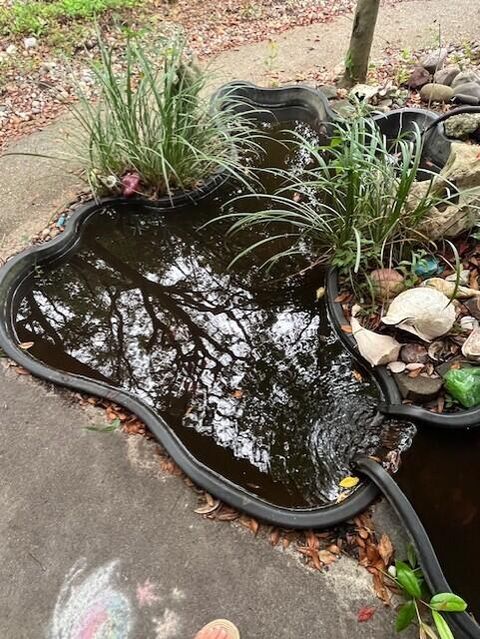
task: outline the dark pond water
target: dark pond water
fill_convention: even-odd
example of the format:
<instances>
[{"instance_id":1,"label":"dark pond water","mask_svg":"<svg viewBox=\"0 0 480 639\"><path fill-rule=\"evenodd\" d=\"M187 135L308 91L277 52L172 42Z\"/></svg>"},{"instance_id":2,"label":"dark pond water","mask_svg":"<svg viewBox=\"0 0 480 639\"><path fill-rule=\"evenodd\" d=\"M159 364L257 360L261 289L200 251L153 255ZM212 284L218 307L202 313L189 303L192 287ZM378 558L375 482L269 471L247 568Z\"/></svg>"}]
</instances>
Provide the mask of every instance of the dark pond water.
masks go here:
<instances>
[{"instance_id":1,"label":"dark pond water","mask_svg":"<svg viewBox=\"0 0 480 639\"><path fill-rule=\"evenodd\" d=\"M463 596L469 604L470 609L480 620L480 582L478 578L480 567L480 463L480 431L466 432L447 432L436 429L422 428L415 436L412 447L402 455L403 463L395 478L418 513L429 535L450 585L455 592Z\"/></svg>"},{"instance_id":2,"label":"dark pond water","mask_svg":"<svg viewBox=\"0 0 480 639\"><path fill-rule=\"evenodd\" d=\"M225 223L203 224L219 215L221 204L233 194L222 193L197 205L166 214L141 211L133 202L130 208L104 210L86 224L78 250L59 266L39 270L20 306L16 323L19 340L35 342L30 354L53 367L107 382L132 393L154 409L201 462L243 487L273 503L293 507L321 505L337 500L340 480L349 473L350 460L360 453L381 453L407 444L410 430L392 423L386 427L377 414L378 391L373 383L356 381L351 361L329 327L324 301L316 302L316 289L323 284L322 271L288 279L293 267L287 261L270 276L258 268L279 246L268 245L228 269L233 256L258 238L244 234L225 241ZM294 166L300 170L307 158L275 141L266 143L265 165L281 167ZM260 208L260 202L241 200L235 207ZM267 193L275 187L277 180L262 176ZM277 140L284 139L283 125L270 128ZM314 132L305 125L291 124L314 137Z\"/></svg>"}]
</instances>

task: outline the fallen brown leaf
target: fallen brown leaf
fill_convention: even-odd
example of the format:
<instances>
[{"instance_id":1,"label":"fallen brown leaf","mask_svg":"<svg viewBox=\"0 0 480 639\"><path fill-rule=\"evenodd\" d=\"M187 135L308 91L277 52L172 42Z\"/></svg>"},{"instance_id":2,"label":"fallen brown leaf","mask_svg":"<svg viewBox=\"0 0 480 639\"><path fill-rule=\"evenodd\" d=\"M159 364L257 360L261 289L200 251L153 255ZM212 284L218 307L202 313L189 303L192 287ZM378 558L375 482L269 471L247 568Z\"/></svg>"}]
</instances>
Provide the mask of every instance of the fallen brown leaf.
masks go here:
<instances>
[{"instance_id":1,"label":"fallen brown leaf","mask_svg":"<svg viewBox=\"0 0 480 639\"><path fill-rule=\"evenodd\" d=\"M352 371L353 377L354 377L356 381L361 382L363 381L363 377L361 373L359 371L355 370Z\"/></svg>"},{"instance_id":2,"label":"fallen brown leaf","mask_svg":"<svg viewBox=\"0 0 480 639\"><path fill-rule=\"evenodd\" d=\"M18 344L19 348L20 348L23 350L27 350L33 347L34 346L34 342L32 341L28 342L23 342Z\"/></svg>"},{"instance_id":3,"label":"fallen brown leaf","mask_svg":"<svg viewBox=\"0 0 480 639\"><path fill-rule=\"evenodd\" d=\"M280 532L278 529L274 529L271 533L269 537L269 540L272 546L277 546L280 540Z\"/></svg>"},{"instance_id":4,"label":"fallen brown leaf","mask_svg":"<svg viewBox=\"0 0 480 639\"><path fill-rule=\"evenodd\" d=\"M393 545L388 535L383 533L378 544L378 551L386 567L389 565L393 555L394 550Z\"/></svg>"},{"instance_id":5,"label":"fallen brown leaf","mask_svg":"<svg viewBox=\"0 0 480 639\"><path fill-rule=\"evenodd\" d=\"M319 558L322 563L328 566L329 565L333 563L337 560L337 556L328 550L320 550L318 553Z\"/></svg>"},{"instance_id":6,"label":"fallen brown leaf","mask_svg":"<svg viewBox=\"0 0 480 639\"><path fill-rule=\"evenodd\" d=\"M207 503L197 508L196 508L194 512L198 514L205 515L212 513L220 506L220 501L216 499L216 502L212 504Z\"/></svg>"}]
</instances>

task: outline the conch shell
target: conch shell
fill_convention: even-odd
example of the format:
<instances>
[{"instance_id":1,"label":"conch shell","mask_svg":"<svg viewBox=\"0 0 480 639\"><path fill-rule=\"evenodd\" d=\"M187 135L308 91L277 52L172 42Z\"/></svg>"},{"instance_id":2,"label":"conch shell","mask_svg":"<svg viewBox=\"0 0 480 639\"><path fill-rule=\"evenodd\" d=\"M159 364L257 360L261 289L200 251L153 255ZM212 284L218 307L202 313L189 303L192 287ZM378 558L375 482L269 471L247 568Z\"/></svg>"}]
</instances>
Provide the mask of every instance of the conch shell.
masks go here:
<instances>
[{"instance_id":1,"label":"conch shell","mask_svg":"<svg viewBox=\"0 0 480 639\"><path fill-rule=\"evenodd\" d=\"M459 285L455 292L455 281L450 281L440 278L431 278L422 282L421 286L433 288L441 292L450 298L455 293L455 298L465 299L477 296L480 296L480 290L476 290L471 288Z\"/></svg>"},{"instance_id":2,"label":"conch shell","mask_svg":"<svg viewBox=\"0 0 480 639\"><path fill-rule=\"evenodd\" d=\"M365 360L369 362L372 367L384 365L398 360L400 351L402 345L392 337L379 334L364 328L356 318L355 315L359 308L355 306L352 310L352 316L350 322L352 330L352 334L356 341L359 352Z\"/></svg>"},{"instance_id":3,"label":"conch shell","mask_svg":"<svg viewBox=\"0 0 480 639\"><path fill-rule=\"evenodd\" d=\"M448 297L434 288L426 287L420 287L407 290L396 297L391 303L387 313L382 319L383 323L387 325L392 325L416 335L427 342L444 335L450 331L455 321L456 313L454 306L450 303Z\"/></svg>"},{"instance_id":4,"label":"conch shell","mask_svg":"<svg viewBox=\"0 0 480 639\"><path fill-rule=\"evenodd\" d=\"M480 328L476 327L471 333L465 342L462 347L462 353L468 360L480 363Z\"/></svg>"}]
</instances>

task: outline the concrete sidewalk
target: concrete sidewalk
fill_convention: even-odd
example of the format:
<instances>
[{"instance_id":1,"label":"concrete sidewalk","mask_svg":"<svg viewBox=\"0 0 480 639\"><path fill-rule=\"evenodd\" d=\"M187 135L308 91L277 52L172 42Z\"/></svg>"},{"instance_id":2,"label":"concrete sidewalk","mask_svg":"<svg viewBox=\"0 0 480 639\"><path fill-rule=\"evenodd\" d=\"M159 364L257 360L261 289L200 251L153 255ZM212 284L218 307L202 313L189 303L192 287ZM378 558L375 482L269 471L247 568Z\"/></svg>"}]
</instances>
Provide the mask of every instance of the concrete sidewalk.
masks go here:
<instances>
[{"instance_id":1,"label":"concrete sidewalk","mask_svg":"<svg viewBox=\"0 0 480 639\"><path fill-rule=\"evenodd\" d=\"M193 512L196 503L194 493L178 478L163 475L154 454L154 445L139 436L94 432L84 429L92 423L88 414L68 400L68 395L0 367L1 408L0 523L0 638L5 639L62 639L99 638L94 629L101 619L109 619L115 631L107 636L117 639L188 639L209 619L228 616L242 628L242 639L334 639L385 639L393 637L393 610L384 608L372 592L370 575L352 560L343 557L328 573L314 573L301 565L296 554L270 547L266 539L257 538L237 525L204 520ZM375 615L368 623L358 624L357 613L364 606L375 606Z\"/></svg>"}]
</instances>

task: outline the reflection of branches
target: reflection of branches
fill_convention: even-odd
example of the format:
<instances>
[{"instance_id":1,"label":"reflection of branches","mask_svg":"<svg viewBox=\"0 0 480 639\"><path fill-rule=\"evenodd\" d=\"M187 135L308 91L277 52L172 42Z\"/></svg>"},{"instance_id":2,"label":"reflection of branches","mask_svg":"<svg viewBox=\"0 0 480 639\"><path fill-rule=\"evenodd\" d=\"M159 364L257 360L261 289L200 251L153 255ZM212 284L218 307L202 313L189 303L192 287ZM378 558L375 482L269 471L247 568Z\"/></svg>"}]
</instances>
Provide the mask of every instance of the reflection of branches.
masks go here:
<instances>
[{"instance_id":1,"label":"reflection of branches","mask_svg":"<svg viewBox=\"0 0 480 639\"><path fill-rule=\"evenodd\" d=\"M127 277L138 289L144 301L150 302L149 295L151 295L157 299L165 309L167 309L175 319L188 328L191 338L198 349L204 352L207 357L211 359L215 359L217 365L220 366L220 362L213 357L211 352L207 351L202 341L203 339L220 352L228 354L233 361L237 358L233 352L225 345L221 344L203 328L197 323L193 321L186 311L166 292L168 288L172 289L156 282L150 280L111 253L97 242L90 239L90 244L94 250L96 255L113 268Z\"/></svg>"},{"instance_id":2,"label":"reflection of branches","mask_svg":"<svg viewBox=\"0 0 480 639\"><path fill-rule=\"evenodd\" d=\"M97 370L92 368L71 355L64 350L53 347L50 341L45 339L40 338L38 334L29 329L24 325L20 328L17 324L17 332L23 341L31 341L35 343L32 349L35 356L43 361L55 361L57 367L63 370L92 379L96 379L110 384L115 383L112 379L107 377ZM42 314L42 325L46 326L49 324ZM37 315L34 319L38 320Z\"/></svg>"},{"instance_id":3,"label":"reflection of branches","mask_svg":"<svg viewBox=\"0 0 480 639\"><path fill-rule=\"evenodd\" d=\"M46 319L37 302L32 291L30 291L25 298L29 304L30 314L29 319L31 324L36 321L41 327L46 335L50 336L54 343L59 346L63 345L63 340L57 332Z\"/></svg>"}]
</instances>

